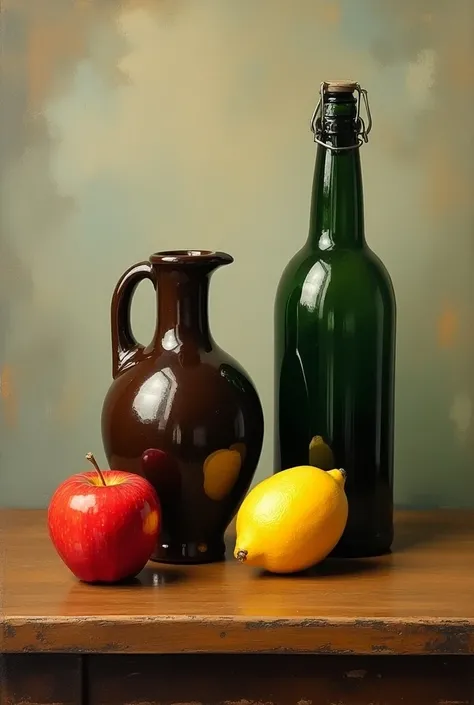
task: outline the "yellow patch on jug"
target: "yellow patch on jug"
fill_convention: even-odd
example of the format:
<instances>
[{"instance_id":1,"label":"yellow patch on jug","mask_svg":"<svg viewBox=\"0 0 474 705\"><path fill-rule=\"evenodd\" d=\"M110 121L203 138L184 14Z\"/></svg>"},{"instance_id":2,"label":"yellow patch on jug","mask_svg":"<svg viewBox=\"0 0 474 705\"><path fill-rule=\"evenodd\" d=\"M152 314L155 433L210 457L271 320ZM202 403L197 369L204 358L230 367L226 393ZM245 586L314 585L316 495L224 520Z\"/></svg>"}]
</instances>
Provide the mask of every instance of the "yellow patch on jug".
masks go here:
<instances>
[{"instance_id":1,"label":"yellow patch on jug","mask_svg":"<svg viewBox=\"0 0 474 705\"><path fill-rule=\"evenodd\" d=\"M242 463L242 459L238 450L232 449L222 449L214 452L207 457L203 465L204 481L204 490L206 495L211 499L217 501L221 500L231 491L234 486L240 471Z\"/></svg>"},{"instance_id":2,"label":"yellow patch on jug","mask_svg":"<svg viewBox=\"0 0 474 705\"><path fill-rule=\"evenodd\" d=\"M246 450L247 452L246 445L242 442L238 442L234 444L232 444L229 448L230 450L234 450L238 451L241 457L242 464L244 463L246 456Z\"/></svg>"}]
</instances>

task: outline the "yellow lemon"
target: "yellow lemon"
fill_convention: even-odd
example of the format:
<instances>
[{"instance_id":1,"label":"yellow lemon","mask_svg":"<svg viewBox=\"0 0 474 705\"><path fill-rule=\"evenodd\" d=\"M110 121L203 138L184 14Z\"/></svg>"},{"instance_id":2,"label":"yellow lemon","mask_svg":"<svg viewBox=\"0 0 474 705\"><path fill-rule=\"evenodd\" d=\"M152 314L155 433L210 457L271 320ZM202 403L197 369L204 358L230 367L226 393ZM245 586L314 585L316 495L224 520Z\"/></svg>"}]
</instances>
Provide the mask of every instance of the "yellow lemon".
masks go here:
<instances>
[{"instance_id":1,"label":"yellow lemon","mask_svg":"<svg viewBox=\"0 0 474 705\"><path fill-rule=\"evenodd\" d=\"M235 556L238 560L252 566L257 566L275 573L291 573L306 569L324 559L338 543L346 525L348 514L348 503L344 488L346 473L341 469L325 470L312 466L298 466L277 473L259 483L248 493L237 514Z\"/></svg>"},{"instance_id":2,"label":"yellow lemon","mask_svg":"<svg viewBox=\"0 0 474 705\"><path fill-rule=\"evenodd\" d=\"M231 491L234 486L240 471L242 462L240 453L236 450L221 449L210 454L206 459L203 466L204 480L204 491L209 498L217 501L222 499Z\"/></svg>"}]
</instances>

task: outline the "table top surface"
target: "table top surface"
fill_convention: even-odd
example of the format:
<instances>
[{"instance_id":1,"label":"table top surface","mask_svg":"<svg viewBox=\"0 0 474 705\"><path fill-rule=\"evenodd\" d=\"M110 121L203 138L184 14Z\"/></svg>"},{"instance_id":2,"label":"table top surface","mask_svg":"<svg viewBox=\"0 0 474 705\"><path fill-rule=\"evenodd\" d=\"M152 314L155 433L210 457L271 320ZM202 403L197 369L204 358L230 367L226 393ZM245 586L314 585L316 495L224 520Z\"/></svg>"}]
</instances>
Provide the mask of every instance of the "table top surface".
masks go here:
<instances>
[{"instance_id":1,"label":"table top surface","mask_svg":"<svg viewBox=\"0 0 474 705\"><path fill-rule=\"evenodd\" d=\"M0 514L1 548L4 552L0 586L3 610L0 652L28 651L162 653L192 652L377 653L457 653L474 653L474 512L451 510L431 512L399 512L396 516L396 537L393 554L377 558L352 560L330 559L303 575L275 576L241 565L231 557L231 544L226 562L201 566L169 566L151 562L130 585L94 586L78 582L57 556L47 534L45 510L1 510Z\"/></svg>"}]
</instances>

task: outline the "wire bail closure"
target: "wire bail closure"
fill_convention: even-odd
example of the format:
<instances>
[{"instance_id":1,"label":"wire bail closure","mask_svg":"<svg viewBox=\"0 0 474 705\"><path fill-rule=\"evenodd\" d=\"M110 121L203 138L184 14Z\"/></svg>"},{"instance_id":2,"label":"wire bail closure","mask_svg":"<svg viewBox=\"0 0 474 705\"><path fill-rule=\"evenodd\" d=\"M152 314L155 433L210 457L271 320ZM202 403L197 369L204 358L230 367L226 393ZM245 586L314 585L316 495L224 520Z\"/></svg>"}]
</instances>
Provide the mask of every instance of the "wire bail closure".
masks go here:
<instances>
[{"instance_id":1,"label":"wire bail closure","mask_svg":"<svg viewBox=\"0 0 474 705\"><path fill-rule=\"evenodd\" d=\"M322 132L322 117L324 113L324 96L329 84L323 81L320 85L320 97L311 119L310 128L314 135L314 141L324 147L331 150L336 151L348 150L358 148L364 143L368 143L368 136L372 127L372 119L368 99L367 90L362 88L359 83L356 83L354 90L358 93L356 122L358 138L356 145L340 147L336 147L321 140ZM365 107L367 119L367 126L361 115L361 101L363 101Z\"/></svg>"}]
</instances>

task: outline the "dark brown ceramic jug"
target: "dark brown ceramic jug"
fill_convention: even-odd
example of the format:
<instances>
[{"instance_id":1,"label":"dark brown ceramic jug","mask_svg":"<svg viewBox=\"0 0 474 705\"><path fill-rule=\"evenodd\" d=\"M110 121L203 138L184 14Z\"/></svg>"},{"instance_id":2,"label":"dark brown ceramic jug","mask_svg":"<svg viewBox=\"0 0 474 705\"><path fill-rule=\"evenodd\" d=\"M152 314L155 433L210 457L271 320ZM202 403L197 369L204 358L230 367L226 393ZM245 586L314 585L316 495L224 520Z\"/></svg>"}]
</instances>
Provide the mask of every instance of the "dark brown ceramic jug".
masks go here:
<instances>
[{"instance_id":1,"label":"dark brown ceramic jug","mask_svg":"<svg viewBox=\"0 0 474 705\"><path fill-rule=\"evenodd\" d=\"M153 559L176 563L199 563L224 559L223 534L249 487L260 456L263 438L263 413L258 395L251 381L241 366L215 343L209 330L208 311L208 292L210 275L218 267L233 262L233 258L226 253L206 251L169 251L153 254L149 259L130 268L119 281L113 295L111 313L114 380L105 399L102 412L102 434L105 451L111 468L127 470L147 477L158 492L162 506L163 522L161 536ZM135 340L130 323L130 305L135 288L144 279L150 279L157 293L157 323L152 342L146 348Z\"/></svg>"}]
</instances>

